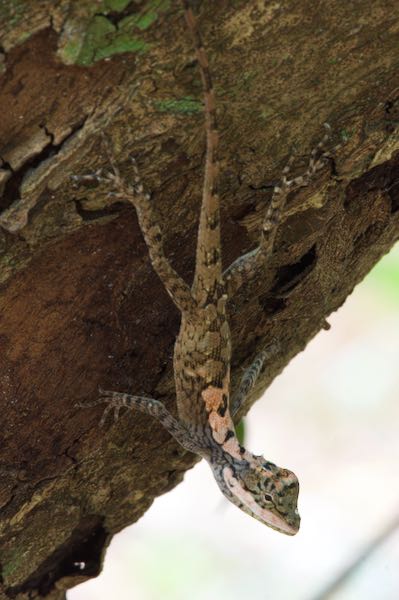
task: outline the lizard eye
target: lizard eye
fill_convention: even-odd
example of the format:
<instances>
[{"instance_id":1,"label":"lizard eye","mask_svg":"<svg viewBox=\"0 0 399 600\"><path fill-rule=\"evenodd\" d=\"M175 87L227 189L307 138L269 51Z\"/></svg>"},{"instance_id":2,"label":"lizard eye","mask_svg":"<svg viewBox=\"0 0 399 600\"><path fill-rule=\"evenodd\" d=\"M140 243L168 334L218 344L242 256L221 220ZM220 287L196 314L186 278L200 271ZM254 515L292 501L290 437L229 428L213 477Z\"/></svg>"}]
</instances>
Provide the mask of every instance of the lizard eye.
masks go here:
<instances>
[{"instance_id":1,"label":"lizard eye","mask_svg":"<svg viewBox=\"0 0 399 600\"><path fill-rule=\"evenodd\" d=\"M273 500L272 496L271 495L266 493L265 495L264 493L264 497L266 501L272 502Z\"/></svg>"}]
</instances>

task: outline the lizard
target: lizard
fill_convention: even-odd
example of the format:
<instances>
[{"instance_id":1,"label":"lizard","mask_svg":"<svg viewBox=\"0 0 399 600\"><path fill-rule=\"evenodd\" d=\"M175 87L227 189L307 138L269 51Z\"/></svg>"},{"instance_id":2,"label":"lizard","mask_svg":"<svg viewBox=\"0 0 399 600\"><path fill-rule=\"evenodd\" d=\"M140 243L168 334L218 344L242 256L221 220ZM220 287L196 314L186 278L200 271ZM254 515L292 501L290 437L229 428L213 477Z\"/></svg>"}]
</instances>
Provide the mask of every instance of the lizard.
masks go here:
<instances>
[{"instance_id":1,"label":"lizard","mask_svg":"<svg viewBox=\"0 0 399 600\"><path fill-rule=\"evenodd\" d=\"M101 389L99 398L82 406L92 406L105 402L106 406L100 424L104 424L108 413L114 411L115 422L122 408L136 410L156 418L181 446L205 459L209 464L220 490L229 501L256 519L282 534L293 535L299 531L300 519L297 507L299 483L294 473L250 452L240 444L236 434L233 419L242 406L270 354L275 351L276 344L271 345L257 355L253 363L244 373L237 391L230 397L231 336L226 311L226 303L243 285L259 277L267 266L282 217L288 194L295 188L307 185L312 176L325 164L324 158L330 156L323 150L331 129L326 123L327 133L311 153L308 167L304 175L291 179L287 177L293 161L292 155L283 170L282 182L274 187L270 203L265 211L259 243L255 249L238 258L224 272L222 268L219 197L218 192L218 133L214 90L207 57L195 15L188 0L181 0L187 26L192 38L203 86L206 139L205 170L197 241L194 278L191 287L177 274L164 253L162 232L149 194L144 188L135 159L132 157L133 183L126 182L110 154L111 171L104 176L97 173L92 176L98 181L111 183L114 189L113 196L131 203L135 208L141 230L147 246L151 263L181 315L180 329L175 342L173 364L178 418L174 417L160 400Z\"/></svg>"}]
</instances>

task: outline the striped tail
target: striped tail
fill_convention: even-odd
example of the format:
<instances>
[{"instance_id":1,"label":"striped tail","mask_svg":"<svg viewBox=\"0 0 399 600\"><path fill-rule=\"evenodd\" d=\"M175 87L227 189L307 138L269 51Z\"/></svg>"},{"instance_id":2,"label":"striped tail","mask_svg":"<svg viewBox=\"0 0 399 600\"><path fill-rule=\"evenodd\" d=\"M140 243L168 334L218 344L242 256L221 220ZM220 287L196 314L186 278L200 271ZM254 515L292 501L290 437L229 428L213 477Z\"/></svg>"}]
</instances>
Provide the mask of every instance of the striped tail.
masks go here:
<instances>
[{"instance_id":1,"label":"striped tail","mask_svg":"<svg viewBox=\"0 0 399 600\"><path fill-rule=\"evenodd\" d=\"M200 70L204 93L205 107L206 147L206 160L201 212L198 233L196 260L196 265L192 293L201 306L211 302L215 302L220 296L222 292L222 276L219 199L217 189L218 167L217 157L218 137L214 92L207 57L196 21L188 0L182 0L187 25L193 39L196 55Z\"/></svg>"}]
</instances>

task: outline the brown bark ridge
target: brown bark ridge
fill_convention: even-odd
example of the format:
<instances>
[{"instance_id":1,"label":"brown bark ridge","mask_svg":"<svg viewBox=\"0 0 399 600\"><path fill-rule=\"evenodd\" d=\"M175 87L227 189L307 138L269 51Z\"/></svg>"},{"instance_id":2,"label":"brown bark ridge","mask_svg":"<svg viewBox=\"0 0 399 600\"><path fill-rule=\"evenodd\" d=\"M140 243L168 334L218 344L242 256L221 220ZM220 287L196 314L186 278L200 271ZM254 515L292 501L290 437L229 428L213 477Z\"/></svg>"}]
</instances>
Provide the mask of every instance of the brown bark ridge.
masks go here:
<instances>
[{"instance_id":1,"label":"brown bark ridge","mask_svg":"<svg viewBox=\"0 0 399 600\"><path fill-rule=\"evenodd\" d=\"M108 165L101 134L108 136L123 174L130 175L129 154L134 154L162 221L169 255L176 269L189 281L193 273L195 240L201 193L204 151L204 131L200 80L178 3L156 0L8 1L0 9L1 84L0 89L0 393L2 412L0 452L0 598L64 598L66 589L99 573L105 549L112 535L141 516L157 496L173 488L195 461L155 422L141 414L127 414L117 426L97 427L102 409L76 409L75 402L95 399L98 386L154 396L174 407L171 353L180 318L152 269L133 208L111 198L102 186L72 184L70 177ZM397 0L266 2L258 0L195 1L215 83L221 136L221 186L224 263L255 246L265 205L294 146L299 173L327 121L340 148L310 187L291 194L275 252L264 280L234 298L229 306L234 348L233 381L255 352L273 338L282 348L266 371L252 401L319 330L357 284L399 237L399 95L397 39L399 26Z\"/></svg>"}]
</instances>

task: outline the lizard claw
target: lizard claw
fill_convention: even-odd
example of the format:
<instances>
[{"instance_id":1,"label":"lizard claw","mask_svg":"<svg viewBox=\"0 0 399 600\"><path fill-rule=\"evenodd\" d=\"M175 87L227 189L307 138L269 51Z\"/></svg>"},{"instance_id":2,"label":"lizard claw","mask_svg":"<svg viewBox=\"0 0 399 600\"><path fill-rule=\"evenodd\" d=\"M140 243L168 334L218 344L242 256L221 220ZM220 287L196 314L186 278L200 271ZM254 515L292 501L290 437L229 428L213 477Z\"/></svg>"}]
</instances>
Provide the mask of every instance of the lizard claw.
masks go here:
<instances>
[{"instance_id":1,"label":"lizard claw","mask_svg":"<svg viewBox=\"0 0 399 600\"><path fill-rule=\"evenodd\" d=\"M118 397L120 393L108 390L105 390L99 386L99 390L100 398L98 399L98 403L104 402L108 404L107 405L104 410L102 417L100 421L100 427L103 427L107 418L108 414L113 411L114 415L114 422L117 422L119 418L121 409L124 405L119 397Z\"/></svg>"},{"instance_id":2,"label":"lizard claw","mask_svg":"<svg viewBox=\"0 0 399 600\"><path fill-rule=\"evenodd\" d=\"M108 414L112 409L112 405L108 404L104 409L99 425L101 429L105 424Z\"/></svg>"},{"instance_id":3,"label":"lizard claw","mask_svg":"<svg viewBox=\"0 0 399 600\"><path fill-rule=\"evenodd\" d=\"M103 169L99 168L101 169L99 169L92 173L88 173L80 175L71 175L70 178L74 183L87 182L93 182L101 183L104 179L103 175L102 174Z\"/></svg>"},{"instance_id":4,"label":"lizard claw","mask_svg":"<svg viewBox=\"0 0 399 600\"><path fill-rule=\"evenodd\" d=\"M107 418L108 414L112 411L114 411L114 421L116 422L119 418L120 410L124 405L118 397L118 393L113 391L105 390L100 386L98 388L99 396L96 400L84 402L77 402L73 405L76 407L83 408L89 408L97 406L102 403L106 403L99 425L103 427Z\"/></svg>"},{"instance_id":5,"label":"lizard claw","mask_svg":"<svg viewBox=\"0 0 399 600\"><path fill-rule=\"evenodd\" d=\"M97 400L89 401L79 401L74 403L74 407L85 408L90 408L98 405L103 401L99 399L95 399Z\"/></svg>"}]
</instances>

